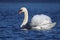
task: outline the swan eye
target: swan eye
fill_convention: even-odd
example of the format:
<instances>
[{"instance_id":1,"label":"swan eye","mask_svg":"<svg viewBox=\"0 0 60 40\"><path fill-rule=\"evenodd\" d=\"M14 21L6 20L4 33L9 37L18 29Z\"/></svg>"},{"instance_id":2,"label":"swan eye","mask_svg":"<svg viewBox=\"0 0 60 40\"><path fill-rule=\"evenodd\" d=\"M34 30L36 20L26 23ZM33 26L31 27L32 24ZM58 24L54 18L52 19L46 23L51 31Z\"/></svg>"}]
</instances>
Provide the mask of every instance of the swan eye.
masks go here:
<instances>
[{"instance_id":1,"label":"swan eye","mask_svg":"<svg viewBox=\"0 0 60 40\"><path fill-rule=\"evenodd\" d=\"M21 11L23 10L18 10Z\"/></svg>"}]
</instances>

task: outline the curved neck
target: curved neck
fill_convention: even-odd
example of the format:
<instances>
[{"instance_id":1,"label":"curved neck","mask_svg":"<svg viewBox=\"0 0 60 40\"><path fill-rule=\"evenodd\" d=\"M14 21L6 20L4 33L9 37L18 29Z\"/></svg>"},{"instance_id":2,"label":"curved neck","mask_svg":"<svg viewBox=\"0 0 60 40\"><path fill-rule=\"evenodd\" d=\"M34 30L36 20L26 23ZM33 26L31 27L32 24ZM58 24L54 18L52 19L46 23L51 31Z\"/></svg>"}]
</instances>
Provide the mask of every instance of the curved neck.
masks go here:
<instances>
[{"instance_id":1,"label":"curved neck","mask_svg":"<svg viewBox=\"0 0 60 40\"><path fill-rule=\"evenodd\" d=\"M24 19L22 25L21 23L21 27L24 25L26 25L28 21L28 13L27 9L24 13Z\"/></svg>"}]
</instances>

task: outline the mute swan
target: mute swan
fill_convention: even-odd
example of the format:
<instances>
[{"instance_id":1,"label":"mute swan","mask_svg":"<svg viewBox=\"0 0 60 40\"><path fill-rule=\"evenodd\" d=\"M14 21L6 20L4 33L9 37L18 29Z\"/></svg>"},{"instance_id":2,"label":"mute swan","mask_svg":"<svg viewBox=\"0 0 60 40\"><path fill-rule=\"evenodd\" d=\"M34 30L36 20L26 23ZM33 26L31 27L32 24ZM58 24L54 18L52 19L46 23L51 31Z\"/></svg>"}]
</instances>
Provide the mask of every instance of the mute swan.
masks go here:
<instances>
[{"instance_id":1,"label":"mute swan","mask_svg":"<svg viewBox=\"0 0 60 40\"><path fill-rule=\"evenodd\" d=\"M56 22L52 23L52 21L50 17L46 15L42 14L33 16L32 20L31 18L30 28L29 26L25 26L28 22L28 12L27 8L23 7L19 10L19 14L21 14L23 11L24 15L24 18L23 23L19 26L22 28L29 29L33 29L44 30L48 30L55 26L56 24Z\"/></svg>"}]
</instances>

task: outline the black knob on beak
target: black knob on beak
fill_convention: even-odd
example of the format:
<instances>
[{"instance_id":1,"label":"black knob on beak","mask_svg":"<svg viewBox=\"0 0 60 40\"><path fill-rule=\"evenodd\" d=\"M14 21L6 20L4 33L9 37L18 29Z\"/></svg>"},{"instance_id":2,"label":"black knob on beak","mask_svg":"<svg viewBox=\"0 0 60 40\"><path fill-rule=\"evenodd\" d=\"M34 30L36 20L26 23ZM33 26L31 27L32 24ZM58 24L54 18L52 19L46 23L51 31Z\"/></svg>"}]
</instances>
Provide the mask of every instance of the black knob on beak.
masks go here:
<instances>
[{"instance_id":1,"label":"black knob on beak","mask_svg":"<svg viewBox=\"0 0 60 40\"><path fill-rule=\"evenodd\" d=\"M19 10L18 13L21 14L22 12L22 10Z\"/></svg>"}]
</instances>

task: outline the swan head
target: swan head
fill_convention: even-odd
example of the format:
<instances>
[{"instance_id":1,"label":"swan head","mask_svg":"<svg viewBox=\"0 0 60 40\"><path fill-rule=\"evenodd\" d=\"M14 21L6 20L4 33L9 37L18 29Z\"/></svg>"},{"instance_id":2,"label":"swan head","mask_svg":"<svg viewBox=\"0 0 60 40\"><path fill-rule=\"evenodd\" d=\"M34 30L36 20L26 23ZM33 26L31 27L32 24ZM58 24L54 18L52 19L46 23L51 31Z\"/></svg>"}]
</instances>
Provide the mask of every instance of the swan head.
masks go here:
<instances>
[{"instance_id":1,"label":"swan head","mask_svg":"<svg viewBox=\"0 0 60 40\"><path fill-rule=\"evenodd\" d=\"M21 7L19 11L19 14L23 13L21 12L26 12L28 10L24 7Z\"/></svg>"}]
</instances>

